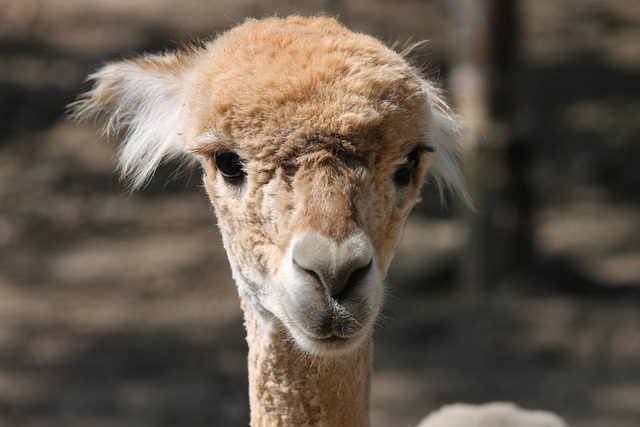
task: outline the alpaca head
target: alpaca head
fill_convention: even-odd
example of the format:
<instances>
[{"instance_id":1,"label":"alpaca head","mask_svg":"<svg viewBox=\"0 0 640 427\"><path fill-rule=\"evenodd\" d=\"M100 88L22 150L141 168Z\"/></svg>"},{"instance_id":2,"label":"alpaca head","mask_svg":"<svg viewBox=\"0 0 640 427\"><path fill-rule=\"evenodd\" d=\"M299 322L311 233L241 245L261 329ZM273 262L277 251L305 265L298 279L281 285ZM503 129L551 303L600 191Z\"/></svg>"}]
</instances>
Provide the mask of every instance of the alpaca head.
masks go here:
<instances>
[{"instance_id":1,"label":"alpaca head","mask_svg":"<svg viewBox=\"0 0 640 427\"><path fill-rule=\"evenodd\" d=\"M268 322L281 322L300 349L323 357L355 350L370 333L383 300L383 282L406 218L419 197L420 188L428 170L440 184L465 194L456 160L463 150L454 120L435 90L402 57L371 37L348 31L331 18L295 18L248 21L198 48L108 64L92 76L96 86L73 106L80 119L103 113L106 117L105 131L126 131L120 157L122 169L134 187L142 186L164 158L183 157L197 160L202 166L204 186L213 204L231 266L241 297Z\"/></svg>"}]
</instances>

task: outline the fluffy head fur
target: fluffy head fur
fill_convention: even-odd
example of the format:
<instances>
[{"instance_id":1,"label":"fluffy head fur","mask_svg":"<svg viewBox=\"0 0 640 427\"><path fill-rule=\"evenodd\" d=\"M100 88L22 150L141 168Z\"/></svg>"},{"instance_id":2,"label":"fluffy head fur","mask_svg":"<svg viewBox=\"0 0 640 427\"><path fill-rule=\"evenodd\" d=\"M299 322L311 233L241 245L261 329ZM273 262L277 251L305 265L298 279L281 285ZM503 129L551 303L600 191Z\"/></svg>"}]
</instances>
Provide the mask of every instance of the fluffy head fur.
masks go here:
<instances>
[{"instance_id":1,"label":"fluffy head fur","mask_svg":"<svg viewBox=\"0 0 640 427\"><path fill-rule=\"evenodd\" d=\"M268 322L277 318L304 351L325 357L354 351L369 336L383 299L382 283L396 246L400 227L419 198L419 191L428 169L438 184L468 198L458 164L466 149L458 123L433 85L426 80L398 54L373 38L347 30L333 19L292 17L285 19L250 20L198 48L111 63L91 76L95 87L72 106L77 119L101 115L105 117L105 133L124 132L120 160L121 170L134 188L143 186L163 159L179 157L198 160L204 171L204 184L214 207L240 295ZM238 173L229 175L227 167ZM312 247L319 255L309 254Z\"/></svg>"}]
</instances>

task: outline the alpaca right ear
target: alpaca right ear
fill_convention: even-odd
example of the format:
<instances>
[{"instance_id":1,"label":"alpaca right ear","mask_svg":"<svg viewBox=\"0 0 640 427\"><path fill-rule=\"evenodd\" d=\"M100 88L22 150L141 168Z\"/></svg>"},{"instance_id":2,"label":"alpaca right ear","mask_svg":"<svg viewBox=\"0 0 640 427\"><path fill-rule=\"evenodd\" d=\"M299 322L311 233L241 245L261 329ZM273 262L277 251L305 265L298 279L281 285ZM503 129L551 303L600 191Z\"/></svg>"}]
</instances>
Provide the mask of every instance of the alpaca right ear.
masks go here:
<instances>
[{"instance_id":1,"label":"alpaca right ear","mask_svg":"<svg viewBox=\"0 0 640 427\"><path fill-rule=\"evenodd\" d=\"M473 208L473 203L468 191L462 170L463 165L470 155L473 148L472 144L466 134L466 130L462 118L451 110L442 97L438 89L423 79L423 91L425 95L428 118L427 123L427 137L429 141L435 148L429 170L429 174L433 177L440 191L441 199L444 200L444 190L448 189L462 200L468 207Z\"/></svg>"},{"instance_id":2,"label":"alpaca right ear","mask_svg":"<svg viewBox=\"0 0 640 427\"><path fill-rule=\"evenodd\" d=\"M148 55L140 58L111 63L89 76L89 80L94 82L92 89L83 95L74 103L70 105L71 118L80 121L98 117L104 119L102 131L104 135L123 134L123 141L119 154L119 164L122 175L134 190L141 187L147 182L161 162L166 159L184 157L188 155L185 143L181 136L184 124L184 108L187 86L185 82L196 51Z\"/></svg>"}]
</instances>

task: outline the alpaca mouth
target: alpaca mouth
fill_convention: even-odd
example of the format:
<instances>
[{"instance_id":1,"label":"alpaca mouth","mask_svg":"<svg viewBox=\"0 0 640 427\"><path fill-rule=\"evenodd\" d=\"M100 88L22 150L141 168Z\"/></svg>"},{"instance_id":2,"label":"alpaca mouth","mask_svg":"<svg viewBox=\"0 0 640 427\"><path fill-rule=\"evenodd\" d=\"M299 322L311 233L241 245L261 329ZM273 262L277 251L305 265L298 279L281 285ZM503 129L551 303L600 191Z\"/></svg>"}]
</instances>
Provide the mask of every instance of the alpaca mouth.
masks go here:
<instances>
[{"instance_id":1,"label":"alpaca mouth","mask_svg":"<svg viewBox=\"0 0 640 427\"><path fill-rule=\"evenodd\" d=\"M357 306L349 308L343 306L333 301L329 301L325 307L326 311L323 315L312 316L306 311L302 313L298 312L293 314L292 319L298 328L306 335L310 338L322 342L347 341L360 335L368 322L367 316L371 313L366 313Z\"/></svg>"},{"instance_id":2,"label":"alpaca mouth","mask_svg":"<svg viewBox=\"0 0 640 427\"><path fill-rule=\"evenodd\" d=\"M345 343L352 339L353 336L349 337L343 337L338 335L332 334L330 335L325 337L317 338L310 337L320 343L331 344L336 344Z\"/></svg>"},{"instance_id":3,"label":"alpaca mouth","mask_svg":"<svg viewBox=\"0 0 640 427\"><path fill-rule=\"evenodd\" d=\"M314 354L329 356L347 353L358 347L365 335L361 329L358 333L347 336L342 336L335 333L321 337L315 337L307 333L301 334L305 337L302 341L299 337L296 341L300 344L303 349Z\"/></svg>"},{"instance_id":4,"label":"alpaca mouth","mask_svg":"<svg viewBox=\"0 0 640 427\"><path fill-rule=\"evenodd\" d=\"M356 329L352 329L347 333L333 327L328 329L322 328L319 329L306 327L293 319L287 312L282 319L291 336L300 349L310 354L318 356L334 356L347 353L357 348L367 335L368 327L360 327Z\"/></svg>"},{"instance_id":5,"label":"alpaca mouth","mask_svg":"<svg viewBox=\"0 0 640 427\"><path fill-rule=\"evenodd\" d=\"M347 334L341 333L337 331L333 330L328 332L321 335L317 335L306 333L307 337L320 342L325 342L329 343L334 342L345 342L350 340L358 336L361 332L361 330Z\"/></svg>"},{"instance_id":6,"label":"alpaca mouth","mask_svg":"<svg viewBox=\"0 0 640 427\"><path fill-rule=\"evenodd\" d=\"M367 298L353 299L343 302L339 302L332 298L307 296L303 299L296 300L283 298L286 303L279 306L278 316L299 348L310 354L329 357L342 355L353 351L360 346L367 336L371 335L380 304L375 293L370 293Z\"/></svg>"},{"instance_id":7,"label":"alpaca mouth","mask_svg":"<svg viewBox=\"0 0 640 427\"><path fill-rule=\"evenodd\" d=\"M327 321L322 327L316 328L310 328L302 326L297 322L293 321L295 326L295 330L307 338L317 342L333 342L348 341L359 336L364 328L362 327L354 320L354 323L358 325L358 327L352 326L348 328L344 328L343 325L338 325Z\"/></svg>"},{"instance_id":8,"label":"alpaca mouth","mask_svg":"<svg viewBox=\"0 0 640 427\"><path fill-rule=\"evenodd\" d=\"M337 342L346 341L350 339L349 337L342 337L335 335L331 335L330 337L324 338L323 337L322 341L327 342Z\"/></svg>"}]
</instances>

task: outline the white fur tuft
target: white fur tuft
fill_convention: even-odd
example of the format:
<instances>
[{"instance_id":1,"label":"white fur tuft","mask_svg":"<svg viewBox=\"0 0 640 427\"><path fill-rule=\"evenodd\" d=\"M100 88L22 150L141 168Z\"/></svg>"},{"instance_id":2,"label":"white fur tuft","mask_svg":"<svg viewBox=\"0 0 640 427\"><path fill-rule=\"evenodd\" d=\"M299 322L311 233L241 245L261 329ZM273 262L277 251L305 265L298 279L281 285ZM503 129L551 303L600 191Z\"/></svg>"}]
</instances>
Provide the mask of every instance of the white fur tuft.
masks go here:
<instances>
[{"instance_id":1,"label":"white fur tuft","mask_svg":"<svg viewBox=\"0 0 640 427\"><path fill-rule=\"evenodd\" d=\"M122 175L133 189L141 188L146 183L163 160L187 156L185 144L179 134L182 129L185 92L184 73L175 63L179 58L168 55L146 56L141 60L119 62L105 66L88 78L95 83L93 88L71 107L73 118L80 120L96 117L104 117L103 133L109 136L125 132L119 155L119 164Z\"/></svg>"},{"instance_id":2,"label":"white fur tuft","mask_svg":"<svg viewBox=\"0 0 640 427\"><path fill-rule=\"evenodd\" d=\"M565 421L555 414L550 412L527 410L508 402L494 402L486 404L478 405L456 404L446 406L434 412L424 419L417 427L568 427Z\"/></svg>"},{"instance_id":3,"label":"white fur tuft","mask_svg":"<svg viewBox=\"0 0 640 427\"><path fill-rule=\"evenodd\" d=\"M431 144L435 146L435 151L432 156L429 173L434 179L440 191L441 197L444 198L444 190L448 189L461 199L468 206L472 206L473 204L466 185L463 173L460 166L468 156L472 148L470 141L466 138L461 117L453 113L442 98L438 90L426 81L423 81L423 89L425 93L428 111L427 136Z\"/></svg>"}]
</instances>

